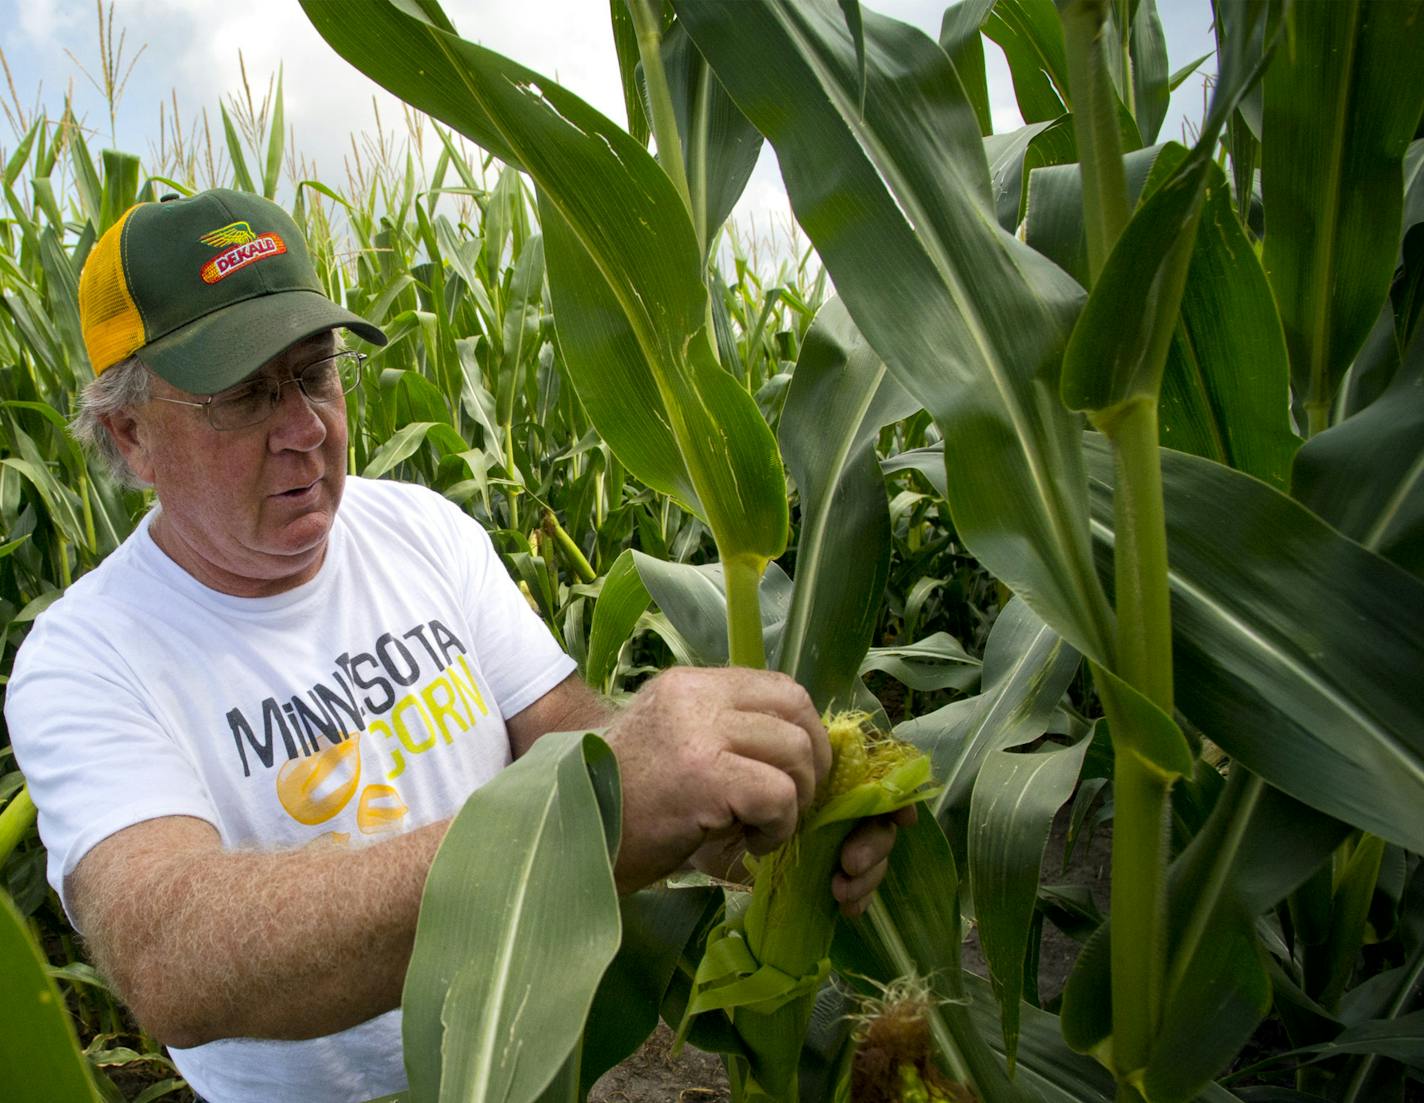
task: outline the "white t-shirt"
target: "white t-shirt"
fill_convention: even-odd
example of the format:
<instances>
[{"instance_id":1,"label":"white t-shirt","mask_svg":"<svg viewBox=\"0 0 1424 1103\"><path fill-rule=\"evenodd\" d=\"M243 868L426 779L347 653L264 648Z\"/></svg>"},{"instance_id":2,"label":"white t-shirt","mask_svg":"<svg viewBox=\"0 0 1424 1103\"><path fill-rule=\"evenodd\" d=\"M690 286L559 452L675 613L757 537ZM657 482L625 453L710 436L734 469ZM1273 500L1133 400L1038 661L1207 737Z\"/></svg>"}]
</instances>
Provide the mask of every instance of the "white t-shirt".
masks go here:
<instances>
[{"instance_id":1,"label":"white t-shirt","mask_svg":"<svg viewBox=\"0 0 1424 1103\"><path fill-rule=\"evenodd\" d=\"M48 878L63 900L64 880L92 846L124 827L155 817L186 815L209 821L229 848L290 849L321 839L355 847L447 817L512 759L504 721L541 697L575 669L506 573L482 527L434 492L408 484L348 478L322 569L309 583L270 598L240 598L211 591L170 560L149 537L150 513L125 543L39 617L14 663L5 709L12 745L39 810L39 831L48 851ZM310 1041L222 1040L171 1054L194 1090L211 1103L353 1103L405 1088L398 1010L342 1032Z\"/></svg>"}]
</instances>

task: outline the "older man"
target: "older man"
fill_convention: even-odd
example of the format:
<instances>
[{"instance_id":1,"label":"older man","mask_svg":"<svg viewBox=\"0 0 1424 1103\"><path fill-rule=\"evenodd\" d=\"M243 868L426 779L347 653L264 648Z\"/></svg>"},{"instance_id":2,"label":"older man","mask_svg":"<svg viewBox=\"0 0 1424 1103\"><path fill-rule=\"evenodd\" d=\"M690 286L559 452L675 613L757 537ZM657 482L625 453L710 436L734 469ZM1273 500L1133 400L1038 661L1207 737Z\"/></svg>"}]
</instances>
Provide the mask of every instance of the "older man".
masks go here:
<instances>
[{"instance_id":1,"label":"older man","mask_svg":"<svg viewBox=\"0 0 1424 1103\"><path fill-rule=\"evenodd\" d=\"M358 1101L403 1087L397 1007L425 875L448 822L465 798L548 731L603 726L618 758L624 792L623 833L615 875L622 892L646 885L702 853L741 844L760 852L787 838L829 760L825 734L806 693L782 675L742 670L672 670L656 678L615 714L590 692L506 575L483 529L439 496L415 486L347 477L346 392L356 383L360 357L337 347L333 331L343 327L380 346L385 335L324 296L296 226L276 205L243 193L213 191L133 208L97 243L81 277L80 310L95 376L76 427L134 482L155 488L158 504L119 549L39 619L16 661L6 707L12 741L38 807L51 881L101 967L200 1094L213 1103ZM862 910L883 873L894 826L868 822L849 840L832 890L849 914Z\"/></svg>"}]
</instances>

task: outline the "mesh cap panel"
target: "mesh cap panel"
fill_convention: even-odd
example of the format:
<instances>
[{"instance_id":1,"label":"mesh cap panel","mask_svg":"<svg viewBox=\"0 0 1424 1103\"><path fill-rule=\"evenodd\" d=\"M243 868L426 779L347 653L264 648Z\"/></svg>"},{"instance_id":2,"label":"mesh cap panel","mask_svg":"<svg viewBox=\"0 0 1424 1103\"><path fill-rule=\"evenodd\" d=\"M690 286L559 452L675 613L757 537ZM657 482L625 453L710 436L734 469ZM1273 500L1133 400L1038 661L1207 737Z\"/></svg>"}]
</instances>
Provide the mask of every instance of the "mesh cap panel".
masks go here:
<instances>
[{"instance_id":1,"label":"mesh cap panel","mask_svg":"<svg viewBox=\"0 0 1424 1103\"><path fill-rule=\"evenodd\" d=\"M123 231L137 207L132 207L100 238L91 251L81 275L79 290L79 306L85 345L96 376L130 356L145 343L146 338L143 320L130 292L123 264Z\"/></svg>"}]
</instances>

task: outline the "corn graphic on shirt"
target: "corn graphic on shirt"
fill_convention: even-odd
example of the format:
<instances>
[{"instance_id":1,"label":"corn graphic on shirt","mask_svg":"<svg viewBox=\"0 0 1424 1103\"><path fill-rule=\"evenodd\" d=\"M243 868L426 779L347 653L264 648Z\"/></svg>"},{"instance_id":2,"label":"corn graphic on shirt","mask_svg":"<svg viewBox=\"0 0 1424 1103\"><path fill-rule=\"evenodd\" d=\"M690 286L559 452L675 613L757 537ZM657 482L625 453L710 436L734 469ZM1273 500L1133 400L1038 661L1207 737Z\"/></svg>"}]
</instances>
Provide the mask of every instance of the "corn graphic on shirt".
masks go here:
<instances>
[{"instance_id":1,"label":"corn graphic on shirt","mask_svg":"<svg viewBox=\"0 0 1424 1103\"><path fill-rule=\"evenodd\" d=\"M40 616L16 659L5 710L13 745L38 806L50 882L62 896L64 879L93 845L124 827L159 816L190 815L213 823L226 846L271 849L312 844L358 846L450 816L511 759L504 721L537 700L575 669L504 570L483 528L436 493L406 484L348 478L323 567L311 582L271 598L237 598L207 589L167 558L148 535L151 514L125 543ZM227 1039L171 1054L195 1090L211 1102L336 1103L364 1100L404 1088L398 1010L332 1036L300 1042Z\"/></svg>"}]
</instances>

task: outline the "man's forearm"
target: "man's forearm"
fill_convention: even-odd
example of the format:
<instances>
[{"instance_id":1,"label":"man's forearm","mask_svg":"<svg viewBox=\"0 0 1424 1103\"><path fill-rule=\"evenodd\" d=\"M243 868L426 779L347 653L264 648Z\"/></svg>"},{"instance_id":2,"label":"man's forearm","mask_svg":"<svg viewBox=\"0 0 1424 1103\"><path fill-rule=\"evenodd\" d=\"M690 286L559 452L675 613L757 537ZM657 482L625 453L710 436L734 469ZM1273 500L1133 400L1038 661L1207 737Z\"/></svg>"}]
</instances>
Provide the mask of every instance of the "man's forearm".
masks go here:
<instances>
[{"instance_id":1,"label":"man's forearm","mask_svg":"<svg viewBox=\"0 0 1424 1103\"><path fill-rule=\"evenodd\" d=\"M310 1038L351 1027L398 1005L412 944L423 883L447 824L443 822L361 849L311 847L291 852L229 852L211 848L132 856L105 866L85 883L86 914L104 918L85 930L100 962L146 1027L160 1040L183 1048L223 1037ZM132 860L149 863L140 887L124 880L124 869Z\"/></svg>"}]
</instances>

